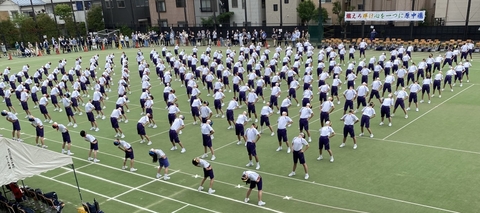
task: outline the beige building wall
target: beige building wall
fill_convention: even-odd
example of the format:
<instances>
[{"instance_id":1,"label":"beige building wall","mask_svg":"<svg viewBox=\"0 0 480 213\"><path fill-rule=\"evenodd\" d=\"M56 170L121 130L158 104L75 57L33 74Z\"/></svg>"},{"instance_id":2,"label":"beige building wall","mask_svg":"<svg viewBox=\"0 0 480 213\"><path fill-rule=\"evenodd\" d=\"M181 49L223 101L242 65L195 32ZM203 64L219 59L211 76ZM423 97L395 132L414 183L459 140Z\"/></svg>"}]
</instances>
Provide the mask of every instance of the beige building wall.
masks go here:
<instances>
[{"instance_id":1,"label":"beige building wall","mask_svg":"<svg viewBox=\"0 0 480 213\"><path fill-rule=\"evenodd\" d=\"M435 7L435 13L434 17L443 19L446 26L461 26L465 25L466 16L467 12L467 8L468 0L437 0ZM480 13L477 11L480 11L480 0L472 0L470 12L469 25L480 25Z\"/></svg>"},{"instance_id":2,"label":"beige building wall","mask_svg":"<svg viewBox=\"0 0 480 213\"><path fill-rule=\"evenodd\" d=\"M280 24L280 1L282 1L282 10L283 22L283 26L296 26L300 24L300 20L297 13L296 9L298 5L300 2L300 0L288 0L288 4L285 4L285 0L266 0L265 3L265 8L266 20L267 26L279 26ZM278 10L274 12L274 6L276 3Z\"/></svg>"},{"instance_id":3,"label":"beige building wall","mask_svg":"<svg viewBox=\"0 0 480 213\"><path fill-rule=\"evenodd\" d=\"M177 9L175 0L165 0L165 4L166 10L165 12L160 12L160 20L167 20L168 26L176 25L180 22L185 22L184 7L178 8ZM195 19L194 0L187 0L187 5L186 9L188 24L191 26L195 24ZM149 0L149 5L151 21L151 26L158 26L158 21L159 15L156 10L156 0Z\"/></svg>"}]
</instances>

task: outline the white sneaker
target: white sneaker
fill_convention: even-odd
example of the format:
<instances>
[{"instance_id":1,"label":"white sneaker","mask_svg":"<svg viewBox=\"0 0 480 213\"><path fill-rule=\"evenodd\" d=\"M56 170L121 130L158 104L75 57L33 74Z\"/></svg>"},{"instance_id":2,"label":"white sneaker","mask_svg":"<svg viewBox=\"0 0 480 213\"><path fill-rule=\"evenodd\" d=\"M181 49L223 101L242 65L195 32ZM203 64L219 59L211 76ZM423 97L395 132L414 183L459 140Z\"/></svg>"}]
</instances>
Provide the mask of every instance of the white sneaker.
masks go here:
<instances>
[{"instance_id":1,"label":"white sneaker","mask_svg":"<svg viewBox=\"0 0 480 213\"><path fill-rule=\"evenodd\" d=\"M309 179L309 174L305 174L305 178L304 176L305 180L307 180Z\"/></svg>"},{"instance_id":2,"label":"white sneaker","mask_svg":"<svg viewBox=\"0 0 480 213\"><path fill-rule=\"evenodd\" d=\"M79 115L83 115L83 112L80 112Z\"/></svg>"},{"instance_id":3,"label":"white sneaker","mask_svg":"<svg viewBox=\"0 0 480 213\"><path fill-rule=\"evenodd\" d=\"M246 203L250 202L249 201L249 198L245 198L244 201Z\"/></svg>"},{"instance_id":4,"label":"white sneaker","mask_svg":"<svg viewBox=\"0 0 480 213\"><path fill-rule=\"evenodd\" d=\"M276 150L277 152L282 150L284 148L282 147L278 147Z\"/></svg>"},{"instance_id":5,"label":"white sneaker","mask_svg":"<svg viewBox=\"0 0 480 213\"><path fill-rule=\"evenodd\" d=\"M125 136L124 134L121 134L121 137L122 139L126 137Z\"/></svg>"},{"instance_id":6,"label":"white sneaker","mask_svg":"<svg viewBox=\"0 0 480 213\"><path fill-rule=\"evenodd\" d=\"M106 109L106 106L103 106L102 109Z\"/></svg>"},{"instance_id":7,"label":"white sneaker","mask_svg":"<svg viewBox=\"0 0 480 213\"><path fill-rule=\"evenodd\" d=\"M87 158L88 161L92 161L94 159L90 157Z\"/></svg>"},{"instance_id":8,"label":"white sneaker","mask_svg":"<svg viewBox=\"0 0 480 213\"><path fill-rule=\"evenodd\" d=\"M318 161L323 159L323 156L321 154L317 159Z\"/></svg>"},{"instance_id":9,"label":"white sneaker","mask_svg":"<svg viewBox=\"0 0 480 213\"><path fill-rule=\"evenodd\" d=\"M221 118L225 118L225 115L222 115Z\"/></svg>"},{"instance_id":10,"label":"white sneaker","mask_svg":"<svg viewBox=\"0 0 480 213\"><path fill-rule=\"evenodd\" d=\"M124 123L128 123L128 119L124 121Z\"/></svg>"},{"instance_id":11,"label":"white sneaker","mask_svg":"<svg viewBox=\"0 0 480 213\"><path fill-rule=\"evenodd\" d=\"M441 95L439 95L439 98L441 98Z\"/></svg>"},{"instance_id":12,"label":"white sneaker","mask_svg":"<svg viewBox=\"0 0 480 213\"><path fill-rule=\"evenodd\" d=\"M338 101L337 104L340 104L342 102Z\"/></svg>"},{"instance_id":13,"label":"white sneaker","mask_svg":"<svg viewBox=\"0 0 480 213\"><path fill-rule=\"evenodd\" d=\"M391 117L394 117L395 115L396 114L391 114Z\"/></svg>"},{"instance_id":14,"label":"white sneaker","mask_svg":"<svg viewBox=\"0 0 480 213\"><path fill-rule=\"evenodd\" d=\"M70 122L66 125L68 126L72 126L72 123Z\"/></svg>"},{"instance_id":15,"label":"white sneaker","mask_svg":"<svg viewBox=\"0 0 480 213\"><path fill-rule=\"evenodd\" d=\"M360 133L359 135L360 137L364 135L364 133Z\"/></svg>"},{"instance_id":16,"label":"white sneaker","mask_svg":"<svg viewBox=\"0 0 480 213\"><path fill-rule=\"evenodd\" d=\"M428 103L429 104L432 102L429 100Z\"/></svg>"},{"instance_id":17,"label":"white sneaker","mask_svg":"<svg viewBox=\"0 0 480 213\"><path fill-rule=\"evenodd\" d=\"M46 148L45 149L49 147L45 145L42 145L42 148Z\"/></svg>"},{"instance_id":18,"label":"white sneaker","mask_svg":"<svg viewBox=\"0 0 480 213\"><path fill-rule=\"evenodd\" d=\"M234 127L230 126L227 128L229 130L233 128Z\"/></svg>"},{"instance_id":19,"label":"white sneaker","mask_svg":"<svg viewBox=\"0 0 480 213\"><path fill-rule=\"evenodd\" d=\"M381 126L385 123L382 122L381 121L379 125Z\"/></svg>"},{"instance_id":20,"label":"white sneaker","mask_svg":"<svg viewBox=\"0 0 480 213\"><path fill-rule=\"evenodd\" d=\"M297 104L297 107L301 106L299 105L301 104Z\"/></svg>"},{"instance_id":21,"label":"white sneaker","mask_svg":"<svg viewBox=\"0 0 480 213\"><path fill-rule=\"evenodd\" d=\"M309 137L308 142L311 142L312 141L311 137Z\"/></svg>"},{"instance_id":22,"label":"white sneaker","mask_svg":"<svg viewBox=\"0 0 480 213\"><path fill-rule=\"evenodd\" d=\"M424 101L425 100L420 100L420 103L423 103Z\"/></svg>"},{"instance_id":23,"label":"white sneaker","mask_svg":"<svg viewBox=\"0 0 480 213\"><path fill-rule=\"evenodd\" d=\"M180 135L183 133L180 129L179 134ZM154 128L157 128L155 124Z\"/></svg>"},{"instance_id":24,"label":"white sneaker","mask_svg":"<svg viewBox=\"0 0 480 213\"><path fill-rule=\"evenodd\" d=\"M353 149L357 149L357 144L354 144Z\"/></svg>"},{"instance_id":25,"label":"white sneaker","mask_svg":"<svg viewBox=\"0 0 480 213\"><path fill-rule=\"evenodd\" d=\"M98 132L99 130L99 128L96 128L95 131Z\"/></svg>"},{"instance_id":26,"label":"white sneaker","mask_svg":"<svg viewBox=\"0 0 480 213\"><path fill-rule=\"evenodd\" d=\"M199 186L198 191L202 191L203 190L203 186Z\"/></svg>"},{"instance_id":27,"label":"white sneaker","mask_svg":"<svg viewBox=\"0 0 480 213\"><path fill-rule=\"evenodd\" d=\"M405 114L405 119L409 118L408 117L408 113L406 116Z\"/></svg>"},{"instance_id":28,"label":"white sneaker","mask_svg":"<svg viewBox=\"0 0 480 213\"><path fill-rule=\"evenodd\" d=\"M372 134L370 134L370 138L373 138L375 136Z\"/></svg>"},{"instance_id":29,"label":"white sneaker","mask_svg":"<svg viewBox=\"0 0 480 213\"><path fill-rule=\"evenodd\" d=\"M135 168L130 168L130 172L134 172L138 170Z\"/></svg>"},{"instance_id":30,"label":"white sneaker","mask_svg":"<svg viewBox=\"0 0 480 213\"><path fill-rule=\"evenodd\" d=\"M152 145L152 142L150 140L147 144L148 146Z\"/></svg>"},{"instance_id":31,"label":"white sneaker","mask_svg":"<svg viewBox=\"0 0 480 213\"><path fill-rule=\"evenodd\" d=\"M405 110L409 111L410 109L410 107L409 107Z\"/></svg>"},{"instance_id":32,"label":"white sneaker","mask_svg":"<svg viewBox=\"0 0 480 213\"><path fill-rule=\"evenodd\" d=\"M214 161L216 158L213 154L211 160L212 161Z\"/></svg>"},{"instance_id":33,"label":"white sneaker","mask_svg":"<svg viewBox=\"0 0 480 213\"><path fill-rule=\"evenodd\" d=\"M162 175L158 173L157 172L156 178L159 179L163 176Z\"/></svg>"},{"instance_id":34,"label":"white sneaker","mask_svg":"<svg viewBox=\"0 0 480 213\"><path fill-rule=\"evenodd\" d=\"M157 125L155 125L151 128L155 128L153 129L157 128Z\"/></svg>"},{"instance_id":35,"label":"white sneaker","mask_svg":"<svg viewBox=\"0 0 480 213\"><path fill-rule=\"evenodd\" d=\"M255 119L255 122L258 122L258 119Z\"/></svg>"},{"instance_id":36,"label":"white sneaker","mask_svg":"<svg viewBox=\"0 0 480 213\"><path fill-rule=\"evenodd\" d=\"M256 170L259 170L260 168L260 164L257 163Z\"/></svg>"},{"instance_id":37,"label":"white sneaker","mask_svg":"<svg viewBox=\"0 0 480 213\"><path fill-rule=\"evenodd\" d=\"M340 149L341 148L345 147L345 143L343 143L340 145Z\"/></svg>"},{"instance_id":38,"label":"white sneaker","mask_svg":"<svg viewBox=\"0 0 480 213\"><path fill-rule=\"evenodd\" d=\"M184 148L182 148L181 153L185 153L186 151L186 149Z\"/></svg>"},{"instance_id":39,"label":"white sneaker","mask_svg":"<svg viewBox=\"0 0 480 213\"><path fill-rule=\"evenodd\" d=\"M171 178L167 175L164 175L163 179L165 180L169 180Z\"/></svg>"},{"instance_id":40,"label":"white sneaker","mask_svg":"<svg viewBox=\"0 0 480 213\"><path fill-rule=\"evenodd\" d=\"M240 141L238 141L237 144L238 145L242 144L242 142Z\"/></svg>"},{"instance_id":41,"label":"white sneaker","mask_svg":"<svg viewBox=\"0 0 480 213\"><path fill-rule=\"evenodd\" d=\"M101 119L103 120L107 117L104 116L103 115Z\"/></svg>"},{"instance_id":42,"label":"white sneaker","mask_svg":"<svg viewBox=\"0 0 480 213\"><path fill-rule=\"evenodd\" d=\"M60 112L63 112L63 110L61 109L57 110ZM453 91L453 90L452 89L452 91Z\"/></svg>"},{"instance_id":43,"label":"white sneaker","mask_svg":"<svg viewBox=\"0 0 480 213\"><path fill-rule=\"evenodd\" d=\"M122 170L125 170L129 167L126 166L122 166Z\"/></svg>"},{"instance_id":44,"label":"white sneaker","mask_svg":"<svg viewBox=\"0 0 480 213\"><path fill-rule=\"evenodd\" d=\"M248 162L250 163L246 164L246 167L250 167L254 165L253 164L252 162Z\"/></svg>"},{"instance_id":45,"label":"white sneaker","mask_svg":"<svg viewBox=\"0 0 480 213\"><path fill-rule=\"evenodd\" d=\"M93 162L96 163L101 161L97 159L94 159Z\"/></svg>"},{"instance_id":46,"label":"white sneaker","mask_svg":"<svg viewBox=\"0 0 480 213\"><path fill-rule=\"evenodd\" d=\"M209 154L202 154L201 158L203 159L209 156L207 155Z\"/></svg>"},{"instance_id":47,"label":"white sneaker","mask_svg":"<svg viewBox=\"0 0 480 213\"><path fill-rule=\"evenodd\" d=\"M417 107L416 109L417 113L419 110Z\"/></svg>"},{"instance_id":48,"label":"white sneaker","mask_svg":"<svg viewBox=\"0 0 480 213\"><path fill-rule=\"evenodd\" d=\"M290 177L291 177L295 175L295 172L292 171L292 172L287 175Z\"/></svg>"},{"instance_id":49,"label":"white sneaker","mask_svg":"<svg viewBox=\"0 0 480 213\"><path fill-rule=\"evenodd\" d=\"M140 144L144 143L146 141L142 139L140 142Z\"/></svg>"},{"instance_id":50,"label":"white sneaker","mask_svg":"<svg viewBox=\"0 0 480 213\"><path fill-rule=\"evenodd\" d=\"M434 97L436 95L432 94L431 97Z\"/></svg>"},{"instance_id":51,"label":"white sneaker","mask_svg":"<svg viewBox=\"0 0 480 213\"><path fill-rule=\"evenodd\" d=\"M291 151L290 146L287 150L287 153L290 153Z\"/></svg>"},{"instance_id":52,"label":"white sneaker","mask_svg":"<svg viewBox=\"0 0 480 213\"><path fill-rule=\"evenodd\" d=\"M208 190L208 194L212 194L216 192L214 191L216 190L210 189Z\"/></svg>"},{"instance_id":53,"label":"white sneaker","mask_svg":"<svg viewBox=\"0 0 480 213\"><path fill-rule=\"evenodd\" d=\"M267 204L266 203L262 201L259 201L258 204L259 206L263 206Z\"/></svg>"},{"instance_id":54,"label":"white sneaker","mask_svg":"<svg viewBox=\"0 0 480 213\"><path fill-rule=\"evenodd\" d=\"M330 162L333 163L334 161L334 157L332 155L330 158Z\"/></svg>"},{"instance_id":55,"label":"white sneaker","mask_svg":"<svg viewBox=\"0 0 480 213\"><path fill-rule=\"evenodd\" d=\"M71 156L75 154L71 152L67 152L67 155Z\"/></svg>"},{"instance_id":56,"label":"white sneaker","mask_svg":"<svg viewBox=\"0 0 480 213\"><path fill-rule=\"evenodd\" d=\"M274 136L276 134L273 132L272 131L271 136Z\"/></svg>"},{"instance_id":57,"label":"white sneaker","mask_svg":"<svg viewBox=\"0 0 480 213\"><path fill-rule=\"evenodd\" d=\"M453 92L453 89L451 89L451 92Z\"/></svg>"},{"instance_id":58,"label":"white sneaker","mask_svg":"<svg viewBox=\"0 0 480 213\"><path fill-rule=\"evenodd\" d=\"M456 86L456 83L455 83L451 86Z\"/></svg>"},{"instance_id":59,"label":"white sneaker","mask_svg":"<svg viewBox=\"0 0 480 213\"><path fill-rule=\"evenodd\" d=\"M74 125L73 123L73 128L75 128L79 126L75 123Z\"/></svg>"}]
</instances>

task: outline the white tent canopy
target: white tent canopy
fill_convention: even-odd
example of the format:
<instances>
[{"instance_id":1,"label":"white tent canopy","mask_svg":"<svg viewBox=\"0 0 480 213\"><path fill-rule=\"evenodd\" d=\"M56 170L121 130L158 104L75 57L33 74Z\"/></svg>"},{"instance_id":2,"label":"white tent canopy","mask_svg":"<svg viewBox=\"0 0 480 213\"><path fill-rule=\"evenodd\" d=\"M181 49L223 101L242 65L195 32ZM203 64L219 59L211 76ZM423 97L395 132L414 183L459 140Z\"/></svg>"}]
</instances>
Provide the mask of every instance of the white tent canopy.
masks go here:
<instances>
[{"instance_id":1,"label":"white tent canopy","mask_svg":"<svg viewBox=\"0 0 480 213\"><path fill-rule=\"evenodd\" d=\"M5 185L14 182L58 168L67 165L73 164L72 158L67 155L34 146L2 137L0 137L0 185Z\"/></svg>"}]
</instances>

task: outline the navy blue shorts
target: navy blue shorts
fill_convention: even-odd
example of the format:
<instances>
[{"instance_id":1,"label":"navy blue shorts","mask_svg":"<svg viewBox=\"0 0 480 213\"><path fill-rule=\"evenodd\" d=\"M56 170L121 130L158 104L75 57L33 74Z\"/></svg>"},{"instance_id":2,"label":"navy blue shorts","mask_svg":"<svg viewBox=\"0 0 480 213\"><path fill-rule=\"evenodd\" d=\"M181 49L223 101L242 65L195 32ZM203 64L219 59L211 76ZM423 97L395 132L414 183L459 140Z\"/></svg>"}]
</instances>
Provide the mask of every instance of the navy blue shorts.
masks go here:
<instances>
[{"instance_id":1,"label":"navy blue shorts","mask_svg":"<svg viewBox=\"0 0 480 213\"><path fill-rule=\"evenodd\" d=\"M212 143L211 136L206 134L202 134L202 139L204 148L205 147L212 147Z\"/></svg>"},{"instance_id":2,"label":"navy blue shorts","mask_svg":"<svg viewBox=\"0 0 480 213\"><path fill-rule=\"evenodd\" d=\"M137 134L140 135L146 135L145 126L144 128L143 124L139 123L137 123Z\"/></svg>"},{"instance_id":3,"label":"navy blue shorts","mask_svg":"<svg viewBox=\"0 0 480 213\"><path fill-rule=\"evenodd\" d=\"M235 129L236 135L244 136L244 126L245 125L236 123L235 125Z\"/></svg>"},{"instance_id":4,"label":"navy blue shorts","mask_svg":"<svg viewBox=\"0 0 480 213\"><path fill-rule=\"evenodd\" d=\"M384 116L387 118L388 118L392 117L390 115L390 107L388 106L381 106L381 117L385 117Z\"/></svg>"},{"instance_id":5,"label":"navy blue shorts","mask_svg":"<svg viewBox=\"0 0 480 213\"><path fill-rule=\"evenodd\" d=\"M169 163L168 158L159 158L158 160L160 168L161 167L163 167L168 168L170 164Z\"/></svg>"},{"instance_id":6,"label":"navy blue shorts","mask_svg":"<svg viewBox=\"0 0 480 213\"><path fill-rule=\"evenodd\" d=\"M394 108L396 109L398 106L401 106L402 110L405 106L404 104L404 100L400 98L397 98L395 102Z\"/></svg>"},{"instance_id":7,"label":"navy blue shorts","mask_svg":"<svg viewBox=\"0 0 480 213\"><path fill-rule=\"evenodd\" d=\"M370 94L370 98L373 98L374 97L378 99L380 98L379 91L377 90L372 90Z\"/></svg>"},{"instance_id":8,"label":"navy blue shorts","mask_svg":"<svg viewBox=\"0 0 480 213\"><path fill-rule=\"evenodd\" d=\"M289 91L289 93L288 93L291 98L296 98L296 89L294 88L290 88Z\"/></svg>"},{"instance_id":9,"label":"navy blue shorts","mask_svg":"<svg viewBox=\"0 0 480 213\"><path fill-rule=\"evenodd\" d=\"M227 110L226 112L226 116L228 121L234 121L234 111L232 110Z\"/></svg>"},{"instance_id":10,"label":"navy blue shorts","mask_svg":"<svg viewBox=\"0 0 480 213\"><path fill-rule=\"evenodd\" d=\"M361 119L360 126L363 127L369 128L370 126L370 117L367 115L362 115Z\"/></svg>"},{"instance_id":11,"label":"navy blue shorts","mask_svg":"<svg viewBox=\"0 0 480 213\"><path fill-rule=\"evenodd\" d=\"M153 109L151 108L146 108L145 111L146 113L150 114L151 117L149 118L153 119Z\"/></svg>"},{"instance_id":12,"label":"navy blue shorts","mask_svg":"<svg viewBox=\"0 0 480 213\"><path fill-rule=\"evenodd\" d=\"M257 187L258 192L259 191L262 190L263 186L263 182L261 177L260 180L258 182L254 181L251 181L250 185L250 189L252 189L256 187Z\"/></svg>"},{"instance_id":13,"label":"navy blue shorts","mask_svg":"<svg viewBox=\"0 0 480 213\"><path fill-rule=\"evenodd\" d=\"M90 150L94 150L97 151L98 149L98 141L97 143L93 144L95 143L90 143Z\"/></svg>"},{"instance_id":14,"label":"navy blue shorts","mask_svg":"<svg viewBox=\"0 0 480 213\"><path fill-rule=\"evenodd\" d=\"M260 122L260 126L263 126L265 124L266 126L270 126L270 124L269 117L266 115L261 115Z\"/></svg>"},{"instance_id":15,"label":"navy blue shorts","mask_svg":"<svg viewBox=\"0 0 480 213\"><path fill-rule=\"evenodd\" d=\"M329 137L327 136L320 136L319 141L319 148L320 150L324 148L326 149L324 150L330 150L329 139Z\"/></svg>"},{"instance_id":16,"label":"navy blue shorts","mask_svg":"<svg viewBox=\"0 0 480 213\"><path fill-rule=\"evenodd\" d=\"M115 129L119 128L119 124L117 118L112 117L110 118L111 126L111 127Z\"/></svg>"},{"instance_id":17,"label":"navy blue shorts","mask_svg":"<svg viewBox=\"0 0 480 213\"><path fill-rule=\"evenodd\" d=\"M347 137L349 133L350 137L354 138L355 137L354 130L354 126L352 125L344 125L343 132L344 137Z\"/></svg>"},{"instance_id":18,"label":"navy blue shorts","mask_svg":"<svg viewBox=\"0 0 480 213\"><path fill-rule=\"evenodd\" d=\"M353 109L354 108L353 105L353 100L345 100L344 106L344 110L347 110L348 108Z\"/></svg>"},{"instance_id":19,"label":"navy blue shorts","mask_svg":"<svg viewBox=\"0 0 480 213\"><path fill-rule=\"evenodd\" d=\"M39 137L44 137L44 129L37 126L36 129L36 136Z\"/></svg>"},{"instance_id":20,"label":"navy blue shorts","mask_svg":"<svg viewBox=\"0 0 480 213\"><path fill-rule=\"evenodd\" d=\"M89 122L90 121L91 122L95 122L95 118L93 112L86 112L86 114Z\"/></svg>"},{"instance_id":21,"label":"navy blue shorts","mask_svg":"<svg viewBox=\"0 0 480 213\"><path fill-rule=\"evenodd\" d=\"M249 103L247 104L248 108L248 112L251 113L256 113L255 104L253 103Z\"/></svg>"},{"instance_id":22,"label":"navy blue shorts","mask_svg":"<svg viewBox=\"0 0 480 213\"><path fill-rule=\"evenodd\" d=\"M257 155L256 150L256 144L251 142L247 142L247 146L246 147L248 155L255 156Z\"/></svg>"},{"instance_id":23,"label":"navy blue shorts","mask_svg":"<svg viewBox=\"0 0 480 213\"><path fill-rule=\"evenodd\" d=\"M64 132L66 133L62 133L62 138L63 142L70 143L71 143L71 141L70 137L69 132Z\"/></svg>"},{"instance_id":24,"label":"navy blue shorts","mask_svg":"<svg viewBox=\"0 0 480 213\"><path fill-rule=\"evenodd\" d=\"M300 164L305 164L305 160L304 153L299 151L293 151L293 161L295 164L299 162L297 161L300 161Z\"/></svg>"},{"instance_id":25,"label":"navy blue shorts","mask_svg":"<svg viewBox=\"0 0 480 213\"><path fill-rule=\"evenodd\" d=\"M74 116L74 114L72 108L73 107L65 107L65 112L67 116Z\"/></svg>"},{"instance_id":26,"label":"navy blue shorts","mask_svg":"<svg viewBox=\"0 0 480 213\"><path fill-rule=\"evenodd\" d=\"M221 109L221 99L215 99L214 101L214 105L215 109Z\"/></svg>"},{"instance_id":27,"label":"navy blue shorts","mask_svg":"<svg viewBox=\"0 0 480 213\"><path fill-rule=\"evenodd\" d=\"M278 106L278 100L277 96L273 95L270 97L270 103L272 107L274 106Z\"/></svg>"},{"instance_id":28,"label":"navy blue shorts","mask_svg":"<svg viewBox=\"0 0 480 213\"><path fill-rule=\"evenodd\" d=\"M12 106L11 99L9 98L5 98L5 102L7 107L11 107Z\"/></svg>"},{"instance_id":29,"label":"navy blue shorts","mask_svg":"<svg viewBox=\"0 0 480 213\"><path fill-rule=\"evenodd\" d=\"M287 130L285 129L277 129L277 137L278 141L282 141L283 139L283 142L287 142L288 140L287 134Z\"/></svg>"},{"instance_id":30,"label":"navy blue shorts","mask_svg":"<svg viewBox=\"0 0 480 213\"><path fill-rule=\"evenodd\" d=\"M29 109L28 106L28 102L24 101L21 101L21 105L23 110L28 110Z\"/></svg>"},{"instance_id":31,"label":"navy blue shorts","mask_svg":"<svg viewBox=\"0 0 480 213\"><path fill-rule=\"evenodd\" d=\"M192 116L196 117L200 116L200 115L198 107L191 107L191 112Z\"/></svg>"},{"instance_id":32,"label":"navy blue shorts","mask_svg":"<svg viewBox=\"0 0 480 213\"><path fill-rule=\"evenodd\" d=\"M96 111L101 111L102 110L101 106L100 101L92 101L92 105L93 104Z\"/></svg>"},{"instance_id":33,"label":"navy blue shorts","mask_svg":"<svg viewBox=\"0 0 480 213\"><path fill-rule=\"evenodd\" d=\"M50 98L51 96L51 100L52 104L58 104L58 101L56 95L51 95Z\"/></svg>"},{"instance_id":34,"label":"navy blue shorts","mask_svg":"<svg viewBox=\"0 0 480 213\"><path fill-rule=\"evenodd\" d=\"M329 113L327 112L321 112L320 117L320 122L322 123L326 123L324 122L329 121Z\"/></svg>"},{"instance_id":35,"label":"navy blue shorts","mask_svg":"<svg viewBox=\"0 0 480 213\"><path fill-rule=\"evenodd\" d=\"M214 179L214 174L213 169L208 170L204 168L203 167L204 177L205 178L209 177L210 179Z\"/></svg>"},{"instance_id":36,"label":"navy blue shorts","mask_svg":"<svg viewBox=\"0 0 480 213\"><path fill-rule=\"evenodd\" d=\"M176 130L170 130L169 133L169 137L171 142L179 143L180 141L178 136L178 132L177 134Z\"/></svg>"},{"instance_id":37,"label":"navy blue shorts","mask_svg":"<svg viewBox=\"0 0 480 213\"><path fill-rule=\"evenodd\" d=\"M308 98L303 98L302 101L302 106L305 107L306 107L307 104L310 103L310 99Z\"/></svg>"},{"instance_id":38,"label":"navy blue shorts","mask_svg":"<svg viewBox=\"0 0 480 213\"><path fill-rule=\"evenodd\" d=\"M417 103L417 93L410 93L409 98L409 102L410 102L414 101L412 102Z\"/></svg>"},{"instance_id":39,"label":"navy blue shorts","mask_svg":"<svg viewBox=\"0 0 480 213\"><path fill-rule=\"evenodd\" d=\"M15 131L20 131L21 129L20 124L18 120L14 120L16 121L12 122L12 129Z\"/></svg>"},{"instance_id":40,"label":"navy blue shorts","mask_svg":"<svg viewBox=\"0 0 480 213\"><path fill-rule=\"evenodd\" d=\"M299 121L299 128L301 132L304 130L308 131L309 130L309 126L308 119L306 118L301 118Z\"/></svg>"},{"instance_id":41,"label":"navy blue shorts","mask_svg":"<svg viewBox=\"0 0 480 213\"><path fill-rule=\"evenodd\" d=\"M131 151L125 151L125 159L129 159L128 158L133 160L134 158L134 152L132 146L129 150Z\"/></svg>"},{"instance_id":42,"label":"navy blue shorts","mask_svg":"<svg viewBox=\"0 0 480 213\"><path fill-rule=\"evenodd\" d=\"M286 112L288 116L288 107L280 107L280 114L283 114L283 112Z\"/></svg>"}]
</instances>

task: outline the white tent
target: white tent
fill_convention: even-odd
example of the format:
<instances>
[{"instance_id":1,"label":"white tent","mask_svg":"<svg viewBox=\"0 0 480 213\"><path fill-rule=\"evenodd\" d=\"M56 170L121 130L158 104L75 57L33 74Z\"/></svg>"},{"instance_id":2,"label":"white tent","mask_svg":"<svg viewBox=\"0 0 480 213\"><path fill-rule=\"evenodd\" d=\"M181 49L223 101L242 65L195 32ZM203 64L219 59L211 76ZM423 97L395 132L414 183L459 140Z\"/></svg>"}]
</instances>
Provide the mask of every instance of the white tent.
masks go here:
<instances>
[{"instance_id":1,"label":"white tent","mask_svg":"<svg viewBox=\"0 0 480 213\"><path fill-rule=\"evenodd\" d=\"M5 185L14 182L58 168L67 165L73 165L72 157L63 154L34 146L2 137L0 137L0 185Z\"/></svg>"}]
</instances>

